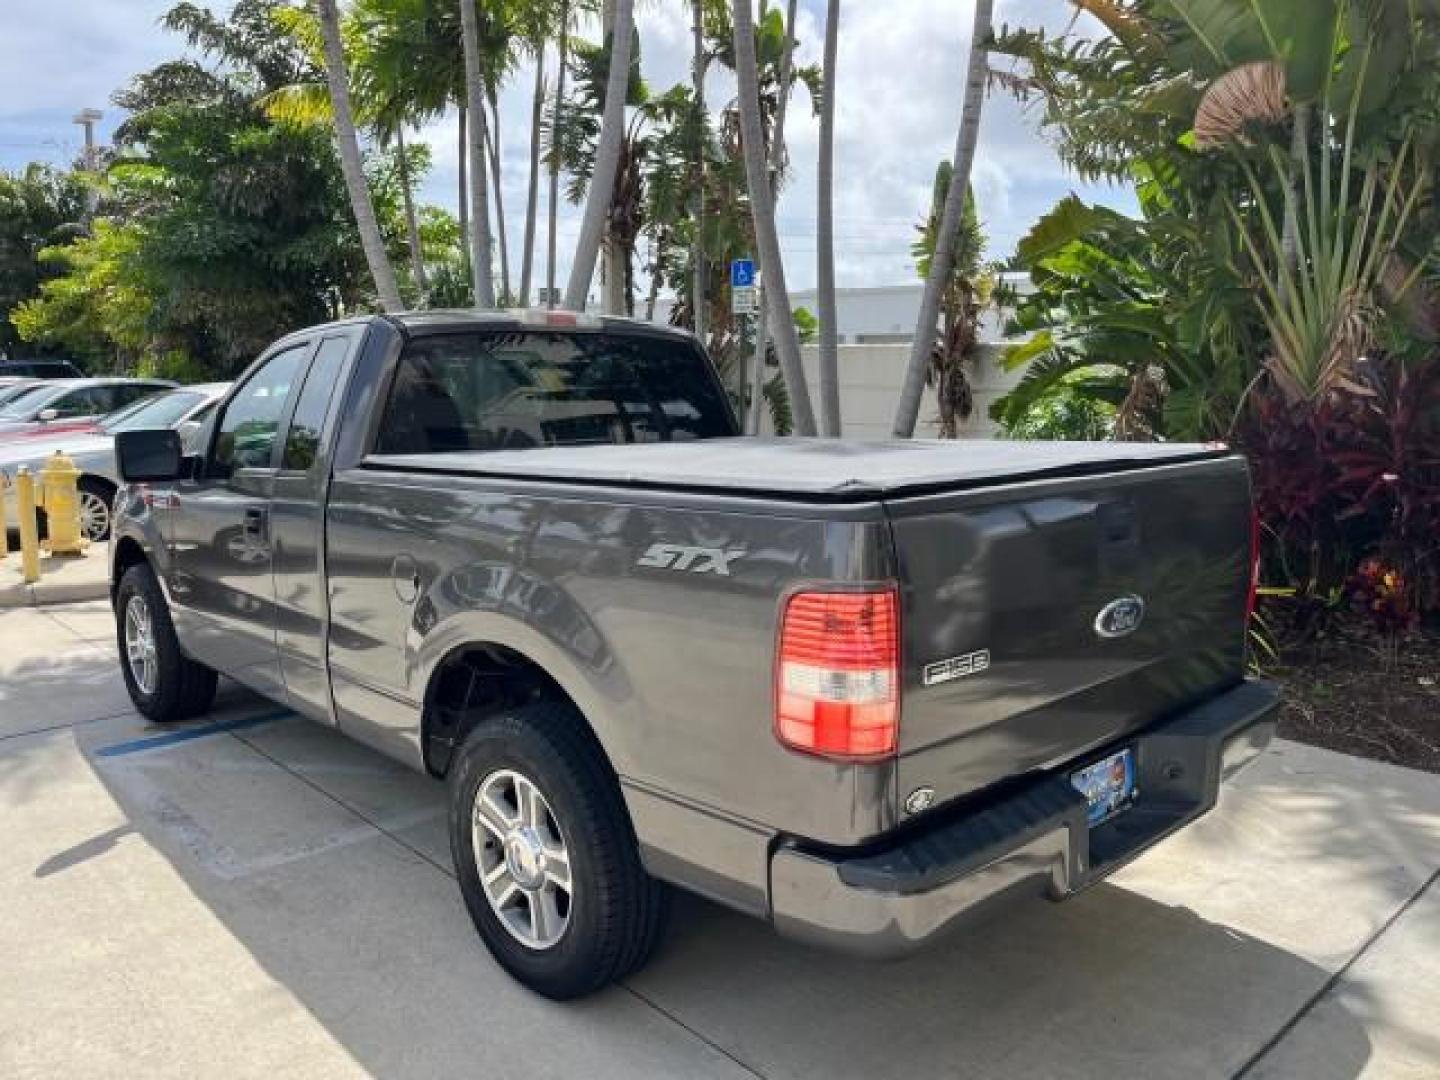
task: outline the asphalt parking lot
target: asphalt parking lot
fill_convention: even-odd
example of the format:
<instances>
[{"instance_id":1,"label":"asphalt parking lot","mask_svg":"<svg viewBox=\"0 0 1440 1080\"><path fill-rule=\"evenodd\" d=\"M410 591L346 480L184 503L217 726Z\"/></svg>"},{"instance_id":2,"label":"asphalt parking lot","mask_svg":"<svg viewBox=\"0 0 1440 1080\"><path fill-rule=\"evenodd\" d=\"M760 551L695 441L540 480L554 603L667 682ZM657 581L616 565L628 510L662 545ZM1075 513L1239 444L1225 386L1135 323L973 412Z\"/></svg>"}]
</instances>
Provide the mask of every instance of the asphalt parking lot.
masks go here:
<instances>
[{"instance_id":1,"label":"asphalt parking lot","mask_svg":"<svg viewBox=\"0 0 1440 1080\"><path fill-rule=\"evenodd\" d=\"M767 1077L1440 1077L1440 778L1282 742L1242 776L1213 815L1104 884L1060 906L1034 901L913 961L876 967L785 943L763 926L696 899L681 899L668 941L651 967L623 986L576 1005L554 1005L517 987L493 965L472 930L450 875L442 787L359 746L230 687L212 715L181 729L153 729L130 710L116 667L108 608L94 603L0 613L0 1025L0 1076Z\"/></svg>"}]
</instances>

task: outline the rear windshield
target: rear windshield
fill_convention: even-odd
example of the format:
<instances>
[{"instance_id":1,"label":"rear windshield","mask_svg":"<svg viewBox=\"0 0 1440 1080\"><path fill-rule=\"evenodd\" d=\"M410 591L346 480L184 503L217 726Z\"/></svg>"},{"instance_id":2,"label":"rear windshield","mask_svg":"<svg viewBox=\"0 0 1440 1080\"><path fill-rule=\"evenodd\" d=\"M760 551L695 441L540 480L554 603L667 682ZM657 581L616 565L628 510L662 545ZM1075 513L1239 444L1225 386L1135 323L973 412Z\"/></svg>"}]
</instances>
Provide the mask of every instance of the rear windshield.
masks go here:
<instances>
[{"instance_id":1,"label":"rear windshield","mask_svg":"<svg viewBox=\"0 0 1440 1080\"><path fill-rule=\"evenodd\" d=\"M468 333L421 338L410 343L402 355L376 447L378 453L433 453L517 449L542 446L694 440L735 435L734 423L719 385L698 348L670 340L624 335L530 331Z\"/></svg>"}]
</instances>

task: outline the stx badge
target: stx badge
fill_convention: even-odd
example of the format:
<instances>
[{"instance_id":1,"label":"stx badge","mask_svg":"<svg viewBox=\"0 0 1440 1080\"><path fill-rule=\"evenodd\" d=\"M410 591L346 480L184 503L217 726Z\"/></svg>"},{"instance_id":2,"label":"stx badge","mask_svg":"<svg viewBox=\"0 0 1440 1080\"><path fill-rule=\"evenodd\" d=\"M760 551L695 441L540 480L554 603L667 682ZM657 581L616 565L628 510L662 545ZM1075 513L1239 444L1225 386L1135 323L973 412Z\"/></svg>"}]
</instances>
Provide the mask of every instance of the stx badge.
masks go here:
<instances>
[{"instance_id":1,"label":"stx badge","mask_svg":"<svg viewBox=\"0 0 1440 1080\"><path fill-rule=\"evenodd\" d=\"M656 543L651 545L637 561L637 565L655 568L696 573L714 573L720 576L730 576L729 564L745 554L745 550L729 550L664 543Z\"/></svg>"}]
</instances>

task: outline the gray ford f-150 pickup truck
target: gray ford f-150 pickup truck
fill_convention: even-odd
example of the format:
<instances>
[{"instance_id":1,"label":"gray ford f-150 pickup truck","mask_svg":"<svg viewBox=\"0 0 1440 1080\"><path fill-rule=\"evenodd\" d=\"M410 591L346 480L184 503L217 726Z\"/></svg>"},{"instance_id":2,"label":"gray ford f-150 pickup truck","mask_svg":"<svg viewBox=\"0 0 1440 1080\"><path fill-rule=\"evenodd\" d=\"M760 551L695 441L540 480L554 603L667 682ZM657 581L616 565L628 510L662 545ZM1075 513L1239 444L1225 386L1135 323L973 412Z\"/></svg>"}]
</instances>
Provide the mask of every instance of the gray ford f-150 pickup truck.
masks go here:
<instances>
[{"instance_id":1,"label":"gray ford f-150 pickup truck","mask_svg":"<svg viewBox=\"0 0 1440 1080\"><path fill-rule=\"evenodd\" d=\"M137 710L159 723L206 711L220 673L448 782L452 854L463 897L486 946L517 979L553 998L583 995L639 967L660 935L669 882L770 921L784 934L873 956L904 954L998 898L1029 889L1057 899L1082 889L1214 806L1221 782L1263 748L1273 729L1276 693L1244 675L1255 544L1246 465L1235 453L1201 445L742 439L716 373L691 335L634 323L562 313L450 313L365 318L301 331L278 342L240 379L186 454L174 432L123 432L117 447L124 477L110 554L122 671Z\"/></svg>"}]
</instances>

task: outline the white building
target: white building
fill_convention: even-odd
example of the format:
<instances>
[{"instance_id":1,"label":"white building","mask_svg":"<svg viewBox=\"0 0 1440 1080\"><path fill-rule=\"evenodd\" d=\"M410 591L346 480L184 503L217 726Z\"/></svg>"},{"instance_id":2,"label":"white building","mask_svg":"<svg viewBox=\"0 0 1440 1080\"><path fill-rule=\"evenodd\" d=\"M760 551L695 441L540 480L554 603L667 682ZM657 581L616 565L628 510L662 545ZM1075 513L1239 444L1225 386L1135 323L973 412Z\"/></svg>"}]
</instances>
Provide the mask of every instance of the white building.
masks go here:
<instances>
[{"instance_id":1,"label":"white building","mask_svg":"<svg viewBox=\"0 0 1440 1080\"><path fill-rule=\"evenodd\" d=\"M846 436L880 438L889 436L919 313L924 283L836 290L836 302L840 352L838 361L843 432ZM1023 372L1006 372L1000 362L1005 348L1004 323L1009 315L989 308L982 315L979 336L981 343L969 374L975 402L972 417L960 427L961 438L985 438L999 435L999 426L989 419L989 406L1017 384ZM928 387L923 395L916 431L917 437L936 437L938 429L934 391ZM812 344L801 350L812 402L818 413L818 348ZM815 290L791 293L791 309L807 308L814 315L818 306ZM1033 292L1028 273L1005 273L1002 279L1022 296ZM671 304L663 300L657 305L656 320L667 323ZM768 432L768 415L761 427Z\"/></svg>"}]
</instances>

